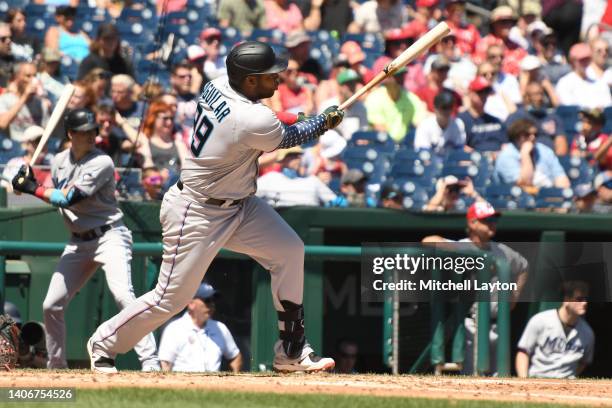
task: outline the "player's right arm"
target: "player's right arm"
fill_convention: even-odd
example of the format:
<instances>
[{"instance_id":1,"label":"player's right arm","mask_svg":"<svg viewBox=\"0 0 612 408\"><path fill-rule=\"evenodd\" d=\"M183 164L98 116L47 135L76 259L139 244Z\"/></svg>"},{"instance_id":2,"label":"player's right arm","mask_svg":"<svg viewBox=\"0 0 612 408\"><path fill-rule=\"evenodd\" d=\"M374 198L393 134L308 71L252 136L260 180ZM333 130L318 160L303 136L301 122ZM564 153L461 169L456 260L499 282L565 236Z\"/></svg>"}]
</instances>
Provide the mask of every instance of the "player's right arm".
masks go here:
<instances>
[{"instance_id":1,"label":"player's right arm","mask_svg":"<svg viewBox=\"0 0 612 408\"><path fill-rule=\"evenodd\" d=\"M83 192L74 186L63 190L52 188L45 188L39 184L34 175L31 166L26 167L24 164L12 180L13 190L33 195L57 207L66 208L78 202L87 197Z\"/></svg>"}]
</instances>

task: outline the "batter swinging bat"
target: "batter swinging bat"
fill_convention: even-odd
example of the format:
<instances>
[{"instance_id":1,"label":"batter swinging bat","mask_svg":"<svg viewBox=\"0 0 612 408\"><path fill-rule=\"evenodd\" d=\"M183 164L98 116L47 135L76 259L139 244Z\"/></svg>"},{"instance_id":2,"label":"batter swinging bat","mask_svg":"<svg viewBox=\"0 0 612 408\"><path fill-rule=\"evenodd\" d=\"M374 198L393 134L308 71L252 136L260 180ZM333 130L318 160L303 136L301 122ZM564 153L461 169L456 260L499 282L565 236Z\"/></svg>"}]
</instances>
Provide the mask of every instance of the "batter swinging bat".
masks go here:
<instances>
[{"instance_id":1,"label":"batter swinging bat","mask_svg":"<svg viewBox=\"0 0 612 408\"><path fill-rule=\"evenodd\" d=\"M449 34L450 30L446 23L441 22L421 37L413 44L387 65L384 70L379 73L369 82L343 103L338 108L344 110L348 108L360 97L389 76L393 75L400 69L428 50L432 46L439 42L442 38Z\"/></svg>"},{"instance_id":2,"label":"batter swinging bat","mask_svg":"<svg viewBox=\"0 0 612 408\"><path fill-rule=\"evenodd\" d=\"M63 115L68 103L74 92L75 88L72 84L66 84L63 91L51 114L37 147L33 155L30 163L34 165L43 148Z\"/></svg>"}]
</instances>

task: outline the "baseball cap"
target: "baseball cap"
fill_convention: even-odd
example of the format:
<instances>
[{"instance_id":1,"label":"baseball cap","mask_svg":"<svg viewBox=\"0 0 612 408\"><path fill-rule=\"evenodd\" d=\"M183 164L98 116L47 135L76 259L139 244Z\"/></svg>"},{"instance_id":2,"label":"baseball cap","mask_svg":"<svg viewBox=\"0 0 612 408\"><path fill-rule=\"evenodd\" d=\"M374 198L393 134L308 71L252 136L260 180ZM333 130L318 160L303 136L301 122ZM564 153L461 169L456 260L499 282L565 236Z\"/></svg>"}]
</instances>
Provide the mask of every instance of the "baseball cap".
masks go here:
<instances>
[{"instance_id":1,"label":"baseball cap","mask_svg":"<svg viewBox=\"0 0 612 408\"><path fill-rule=\"evenodd\" d=\"M428 8L437 6L439 2L439 0L417 0L416 3L416 7L424 7Z\"/></svg>"},{"instance_id":2,"label":"baseball cap","mask_svg":"<svg viewBox=\"0 0 612 408\"><path fill-rule=\"evenodd\" d=\"M210 27L205 29L200 33L200 40L205 40L209 38L215 37L219 37L219 39L222 35L222 34L220 30L214 27Z\"/></svg>"},{"instance_id":3,"label":"baseball cap","mask_svg":"<svg viewBox=\"0 0 612 408\"><path fill-rule=\"evenodd\" d=\"M492 90L492 86L490 82L485 78L481 76L477 76L475 79L470 82L469 86L469 90L471 91L478 92L482 91L486 89Z\"/></svg>"},{"instance_id":4,"label":"baseball cap","mask_svg":"<svg viewBox=\"0 0 612 408\"><path fill-rule=\"evenodd\" d=\"M360 182L365 180L366 178L364 174L361 170L355 169L349 169L341 178L341 184L356 184Z\"/></svg>"},{"instance_id":5,"label":"baseball cap","mask_svg":"<svg viewBox=\"0 0 612 408\"><path fill-rule=\"evenodd\" d=\"M24 131L22 139L23 142L31 142L36 140L42 137L44 130L42 127L35 125L29 127Z\"/></svg>"},{"instance_id":6,"label":"baseball cap","mask_svg":"<svg viewBox=\"0 0 612 408\"><path fill-rule=\"evenodd\" d=\"M398 41L405 40L410 38L414 38L414 33L413 35L412 30L400 29L401 28L397 28L386 31L384 34L385 41Z\"/></svg>"},{"instance_id":7,"label":"baseball cap","mask_svg":"<svg viewBox=\"0 0 612 408\"><path fill-rule=\"evenodd\" d=\"M336 80L340 85L353 81L359 81L361 78L357 72L351 69L344 69L337 75Z\"/></svg>"},{"instance_id":8,"label":"baseball cap","mask_svg":"<svg viewBox=\"0 0 612 408\"><path fill-rule=\"evenodd\" d=\"M580 115L581 117L585 117L593 121L594 122L601 124L605 123L605 116L603 112L603 110L596 108L588 109L584 108L580 110Z\"/></svg>"},{"instance_id":9,"label":"baseball cap","mask_svg":"<svg viewBox=\"0 0 612 408\"><path fill-rule=\"evenodd\" d=\"M206 57L206 52L201 46L197 45L190 45L187 49L187 56L188 60L192 62L200 59Z\"/></svg>"},{"instance_id":10,"label":"baseball cap","mask_svg":"<svg viewBox=\"0 0 612 408\"><path fill-rule=\"evenodd\" d=\"M583 198L588 196L597 192L593 185L589 183L584 183L586 184L582 184L575 186L574 191L576 198Z\"/></svg>"},{"instance_id":11,"label":"baseball cap","mask_svg":"<svg viewBox=\"0 0 612 408\"><path fill-rule=\"evenodd\" d=\"M381 190L380 198L383 199L401 200L403 199L403 194L399 187L397 185L390 183L386 183Z\"/></svg>"},{"instance_id":12,"label":"baseball cap","mask_svg":"<svg viewBox=\"0 0 612 408\"><path fill-rule=\"evenodd\" d=\"M287 35L286 39L284 44L286 48L293 48L303 43L307 42L311 42L311 40L309 36L303 31L295 31Z\"/></svg>"},{"instance_id":13,"label":"baseball cap","mask_svg":"<svg viewBox=\"0 0 612 408\"><path fill-rule=\"evenodd\" d=\"M528 55L524 57L520 63L520 68L525 71L530 71L541 67L541 63L538 57L533 55Z\"/></svg>"},{"instance_id":14,"label":"baseball cap","mask_svg":"<svg viewBox=\"0 0 612 408\"><path fill-rule=\"evenodd\" d=\"M571 46L569 54L570 60L578 60L586 58L591 58L592 55L590 47L587 44L583 43L578 43Z\"/></svg>"},{"instance_id":15,"label":"baseball cap","mask_svg":"<svg viewBox=\"0 0 612 408\"><path fill-rule=\"evenodd\" d=\"M50 48L45 47L42 51L42 60L45 62L60 62L61 60L61 54L58 50Z\"/></svg>"},{"instance_id":16,"label":"baseball cap","mask_svg":"<svg viewBox=\"0 0 612 408\"><path fill-rule=\"evenodd\" d=\"M457 103L457 99L453 93L447 90L443 90L437 94L434 99L434 107L441 110L446 110L454 108Z\"/></svg>"},{"instance_id":17,"label":"baseball cap","mask_svg":"<svg viewBox=\"0 0 612 408\"><path fill-rule=\"evenodd\" d=\"M600 173L595 177L594 182L594 186L597 190L598 189L603 186L604 187L612 189L612 172L610 171L605 171Z\"/></svg>"},{"instance_id":18,"label":"baseball cap","mask_svg":"<svg viewBox=\"0 0 612 408\"><path fill-rule=\"evenodd\" d=\"M539 32L543 35L548 35L553 33L553 30L540 20L537 20L527 26L527 31L529 35L533 35L534 33Z\"/></svg>"},{"instance_id":19,"label":"baseball cap","mask_svg":"<svg viewBox=\"0 0 612 408\"><path fill-rule=\"evenodd\" d=\"M361 47L357 42L353 41L348 41L341 45L340 54L345 56L350 65L356 64L357 63L362 62L366 59L366 55L363 51Z\"/></svg>"},{"instance_id":20,"label":"baseball cap","mask_svg":"<svg viewBox=\"0 0 612 408\"><path fill-rule=\"evenodd\" d=\"M433 70L441 70L450 69L450 63L448 59L446 57L442 56L437 56L433 62L432 61L431 68Z\"/></svg>"},{"instance_id":21,"label":"baseball cap","mask_svg":"<svg viewBox=\"0 0 612 408\"><path fill-rule=\"evenodd\" d=\"M277 161L281 161L286 157L290 155L297 154L301 154L303 153L303 149L299 146L293 146L293 147L286 149L280 149L277 154Z\"/></svg>"},{"instance_id":22,"label":"baseball cap","mask_svg":"<svg viewBox=\"0 0 612 408\"><path fill-rule=\"evenodd\" d=\"M516 17L511 7L507 6L499 6L494 9L491 13L490 22L493 23L500 21L509 20L516 21Z\"/></svg>"},{"instance_id":23,"label":"baseball cap","mask_svg":"<svg viewBox=\"0 0 612 408\"><path fill-rule=\"evenodd\" d=\"M59 17L59 15L72 17L76 16L77 11L76 7L65 5L61 6L56 7L55 15Z\"/></svg>"},{"instance_id":24,"label":"baseball cap","mask_svg":"<svg viewBox=\"0 0 612 408\"><path fill-rule=\"evenodd\" d=\"M199 287L193 298L195 299L199 299L203 301L213 298L218 296L218 293L210 284L203 282Z\"/></svg>"},{"instance_id":25,"label":"baseball cap","mask_svg":"<svg viewBox=\"0 0 612 408\"><path fill-rule=\"evenodd\" d=\"M478 220L482 220L491 217L497 217L502 216L500 212L496 211L490 203L483 201L477 201L472 204L468 209L466 216L467 220L469 221L477 219Z\"/></svg>"},{"instance_id":26,"label":"baseball cap","mask_svg":"<svg viewBox=\"0 0 612 408\"><path fill-rule=\"evenodd\" d=\"M320 153L321 157L328 159L332 158L337 156L343 152L347 145L347 141L337 132L333 130L329 130L321 136L319 140L321 147Z\"/></svg>"}]
</instances>

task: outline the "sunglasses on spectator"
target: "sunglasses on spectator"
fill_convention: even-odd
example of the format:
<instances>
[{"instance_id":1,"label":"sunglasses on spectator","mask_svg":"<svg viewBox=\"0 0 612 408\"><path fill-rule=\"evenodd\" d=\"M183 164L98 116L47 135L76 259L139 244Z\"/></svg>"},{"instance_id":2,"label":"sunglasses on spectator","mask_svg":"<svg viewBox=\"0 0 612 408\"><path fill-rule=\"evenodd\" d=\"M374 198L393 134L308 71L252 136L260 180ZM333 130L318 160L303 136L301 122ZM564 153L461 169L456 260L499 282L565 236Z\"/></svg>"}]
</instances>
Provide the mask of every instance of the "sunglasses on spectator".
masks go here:
<instances>
[{"instance_id":1,"label":"sunglasses on spectator","mask_svg":"<svg viewBox=\"0 0 612 408\"><path fill-rule=\"evenodd\" d=\"M158 175L154 175L156 176L150 176L144 179L143 181L145 184L152 185L161 185L162 183L162 177Z\"/></svg>"},{"instance_id":2,"label":"sunglasses on spectator","mask_svg":"<svg viewBox=\"0 0 612 408\"><path fill-rule=\"evenodd\" d=\"M607 48L598 48L600 49L595 49L595 52L601 54L607 54L609 53L609 49Z\"/></svg>"},{"instance_id":3,"label":"sunglasses on spectator","mask_svg":"<svg viewBox=\"0 0 612 408\"><path fill-rule=\"evenodd\" d=\"M493 71L489 71L487 72L481 72L481 74L480 75L486 78L495 76Z\"/></svg>"},{"instance_id":4,"label":"sunglasses on spectator","mask_svg":"<svg viewBox=\"0 0 612 408\"><path fill-rule=\"evenodd\" d=\"M11 40L11 36L0 36L0 41L2 42L6 42Z\"/></svg>"},{"instance_id":5,"label":"sunglasses on spectator","mask_svg":"<svg viewBox=\"0 0 612 408\"><path fill-rule=\"evenodd\" d=\"M217 36L213 36L213 37L206 38L205 41L206 43L210 44L216 41L219 42L221 41L221 37Z\"/></svg>"},{"instance_id":6,"label":"sunglasses on spectator","mask_svg":"<svg viewBox=\"0 0 612 408\"><path fill-rule=\"evenodd\" d=\"M172 121L175 119L171 116L159 116L158 118L163 121Z\"/></svg>"},{"instance_id":7,"label":"sunglasses on spectator","mask_svg":"<svg viewBox=\"0 0 612 408\"><path fill-rule=\"evenodd\" d=\"M503 58L503 54L488 54L487 57L489 59L499 59Z\"/></svg>"},{"instance_id":8,"label":"sunglasses on spectator","mask_svg":"<svg viewBox=\"0 0 612 408\"><path fill-rule=\"evenodd\" d=\"M186 74L182 75L175 75L180 79L190 79L192 78L192 74Z\"/></svg>"}]
</instances>

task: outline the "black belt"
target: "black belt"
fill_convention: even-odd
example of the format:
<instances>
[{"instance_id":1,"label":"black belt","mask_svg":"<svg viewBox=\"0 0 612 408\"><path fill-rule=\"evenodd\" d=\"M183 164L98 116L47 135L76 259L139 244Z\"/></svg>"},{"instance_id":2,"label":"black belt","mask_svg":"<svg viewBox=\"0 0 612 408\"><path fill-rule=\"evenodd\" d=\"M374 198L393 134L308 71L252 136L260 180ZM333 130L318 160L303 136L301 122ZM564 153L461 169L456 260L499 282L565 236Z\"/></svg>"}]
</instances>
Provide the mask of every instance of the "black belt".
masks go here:
<instances>
[{"instance_id":1,"label":"black belt","mask_svg":"<svg viewBox=\"0 0 612 408\"><path fill-rule=\"evenodd\" d=\"M79 239L83 241L90 241L98 238L104 235L105 232L109 231L113 227L110 225L105 225L100 227L99 227L83 232L79 233L73 232L72 236Z\"/></svg>"},{"instance_id":2,"label":"black belt","mask_svg":"<svg viewBox=\"0 0 612 408\"><path fill-rule=\"evenodd\" d=\"M224 200L212 198L208 198L205 202L207 204L222 207L220 206L224 206L228 207L237 205L241 203L244 199L232 200L233 201L228 200ZM183 189L183 184L181 180L179 180L176 185L178 189L182 191Z\"/></svg>"}]
</instances>

